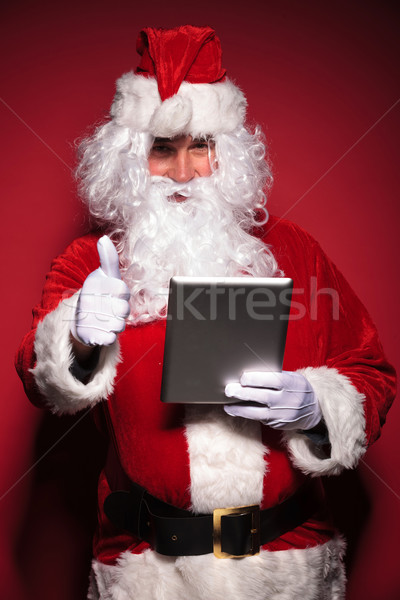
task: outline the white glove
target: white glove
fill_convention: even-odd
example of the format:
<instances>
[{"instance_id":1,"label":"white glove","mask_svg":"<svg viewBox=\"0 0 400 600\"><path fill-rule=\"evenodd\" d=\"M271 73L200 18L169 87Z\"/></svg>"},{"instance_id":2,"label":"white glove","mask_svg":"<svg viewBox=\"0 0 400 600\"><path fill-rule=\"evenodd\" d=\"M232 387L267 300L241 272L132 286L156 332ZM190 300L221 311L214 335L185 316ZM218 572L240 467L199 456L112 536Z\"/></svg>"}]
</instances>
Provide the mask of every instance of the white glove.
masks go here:
<instances>
[{"instance_id":1,"label":"white glove","mask_svg":"<svg viewBox=\"0 0 400 600\"><path fill-rule=\"evenodd\" d=\"M306 430L314 427L321 421L322 416L318 400L311 385L303 375L297 372L282 371L284 372L244 372L240 379L240 383L229 383L225 389L225 396L234 397L244 402L237 404L224 405L224 409L230 416L239 416L249 419L258 420L274 429L291 430L299 429Z\"/></svg>"},{"instance_id":2,"label":"white glove","mask_svg":"<svg viewBox=\"0 0 400 600\"><path fill-rule=\"evenodd\" d=\"M130 294L128 286L122 281L119 269L119 258L116 248L108 236L104 236L98 240L97 247L100 259L100 267L88 275L80 293L76 310L75 319L71 326L71 333L77 340L88 346L103 345L111 345L116 339L116 334L122 332L125 327L125 321L130 311L129 302Z\"/></svg>"}]
</instances>

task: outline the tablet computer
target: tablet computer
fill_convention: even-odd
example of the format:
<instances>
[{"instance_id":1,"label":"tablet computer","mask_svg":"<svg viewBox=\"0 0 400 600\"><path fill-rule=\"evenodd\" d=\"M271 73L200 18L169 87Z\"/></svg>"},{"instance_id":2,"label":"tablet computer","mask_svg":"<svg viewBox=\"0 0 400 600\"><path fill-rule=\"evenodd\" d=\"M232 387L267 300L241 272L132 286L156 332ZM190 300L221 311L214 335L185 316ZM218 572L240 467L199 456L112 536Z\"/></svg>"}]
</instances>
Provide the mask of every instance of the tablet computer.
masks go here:
<instances>
[{"instance_id":1,"label":"tablet computer","mask_svg":"<svg viewBox=\"0 0 400 600\"><path fill-rule=\"evenodd\" d=\"M170 284L162 379L161 400L168 403L191 403L210 404L236 402L234 398L230 399L225 396L224 390L227 383L238 381L243 371L281 371L283 361L293 282L288 278L220 277L190 277L176 276L171 279Z\"/></svg>"}]
</instances>

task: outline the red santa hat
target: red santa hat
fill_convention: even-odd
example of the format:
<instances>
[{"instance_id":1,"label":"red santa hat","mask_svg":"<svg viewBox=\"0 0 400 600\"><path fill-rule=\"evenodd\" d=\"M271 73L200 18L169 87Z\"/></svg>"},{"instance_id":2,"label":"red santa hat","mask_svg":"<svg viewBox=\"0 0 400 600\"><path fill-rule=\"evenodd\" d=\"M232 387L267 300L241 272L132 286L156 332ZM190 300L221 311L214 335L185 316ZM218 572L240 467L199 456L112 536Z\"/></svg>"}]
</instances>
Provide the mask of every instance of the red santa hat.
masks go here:
<instances>
[{"instance_id":1,"label":"red santa hat","mask_svg":"<svg viewBox=\"0 0 400 600\"><path fill-rule=\"evenodd\" d=\"M111 115L117 124L129 127L135 130L148 132L157 137L172 137L182 134L189 134L195 137L231 132L244 123L246 108L246 100L241 90L226 77L226 72L221 65L221 49L219 39L211 27L197 27L188 25L171 29L145 28L140 32L137 42L137 50L141 58L135 73L131 72L124 74L117 82L117 91L111 109Z\"/></svg>"}]
</instances>

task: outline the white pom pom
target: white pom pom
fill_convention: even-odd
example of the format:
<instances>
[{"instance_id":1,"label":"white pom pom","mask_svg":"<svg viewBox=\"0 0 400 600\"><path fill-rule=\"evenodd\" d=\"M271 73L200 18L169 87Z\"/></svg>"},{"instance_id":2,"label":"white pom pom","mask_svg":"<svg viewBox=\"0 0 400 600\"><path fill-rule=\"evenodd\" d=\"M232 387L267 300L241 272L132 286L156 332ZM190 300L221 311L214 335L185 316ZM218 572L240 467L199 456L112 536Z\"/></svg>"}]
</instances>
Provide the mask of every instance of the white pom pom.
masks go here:
<instances>
[{"instance_id":1,"label":"white pom pom","mask_svg":"<svg viewBox=\"0 0 400 600\"><path fill-rule=\"evenodd\" d=\"M192 103L189 98L175 95L166 100L154 111L149 124L150 133L156 137L173 137L180 134L187 133L187 129L192 118Z\"/></svg>"}]
</instances>

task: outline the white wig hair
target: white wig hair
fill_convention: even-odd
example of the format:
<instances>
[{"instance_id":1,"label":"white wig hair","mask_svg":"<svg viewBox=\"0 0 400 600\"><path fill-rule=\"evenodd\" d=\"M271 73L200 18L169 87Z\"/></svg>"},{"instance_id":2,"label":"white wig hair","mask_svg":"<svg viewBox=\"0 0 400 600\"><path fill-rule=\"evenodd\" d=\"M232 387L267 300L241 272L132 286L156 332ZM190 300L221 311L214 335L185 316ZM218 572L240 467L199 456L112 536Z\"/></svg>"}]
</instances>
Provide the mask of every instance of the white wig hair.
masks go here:
<instances>
[{"instance_id":1,"label":"white wig hair","mask_svg":"<svg viewBox=\"0 0 400 600\"><path fill-rule=\"evenodd\" d=\"M121 256L122 276L131 289L131 322L142 322L165 316L166 293L170 276L175 274L188 275L236 275L273 276L281 273L271 252L261 241L249 233L256 227L267 222L266 193L272 183L272 176L266 157L262 134L258 127L253 134L243 127L229 133L220 133L213 137L215 144L215 160L211 165L213 172L209 178L197 178L187 184L189 202L180 203L167 201L175 189L181 190L186 184L177 184L159 177L150 177L147 158L154 139L150 134L136 132L111 121L99 127L91 137L80 144L80 161L77 171L80 193L97 225L104 227L115 242Z\"/></svg>"},{"instance_id":2,"label":"white wig hair","mask_svg":"<svg viewBox=\"0 0 400 600\"><path fill-rule=\"evenodd\" d=\"M136 131L118 125L112 120L96 128L93 135L80 142L78 150L79 163L75 173L79 182L78 188L82 199L87 205L91 216L95 223L101 227L105 227L116 241L122 242L128 223L132 224L133 210L143 199L149 180L147 158L154 139L150 134ZM217 185L240 218L241 225L246 231L267 222L266 195L272 185L273 179L269 163L266 158L265 145L261 129L257 127L253 134L245 128L241 127L231 133L221 133L213 137L215 144L216 160L218 167Z\"/></svg>"},{"instance_id":3,"label":"white wig hair","mask_svg":"<svg viewBox=\"0 0 400 600\"><path fill-rule=\"evenodd\" d=\"M148 168L147 157L152 144L152 135L144 133L135 132L127 127L120 127L112 120L96 128L94 134L79 142L78 155L79 162L75 173L78 180L78 188L81 198L88 208L90 216L96 225L106 228L110 235L117 240L122 240L126 234L127 224L131 222L133 208L141 198L148 181Z\"/></svg>"}]
</instances>

